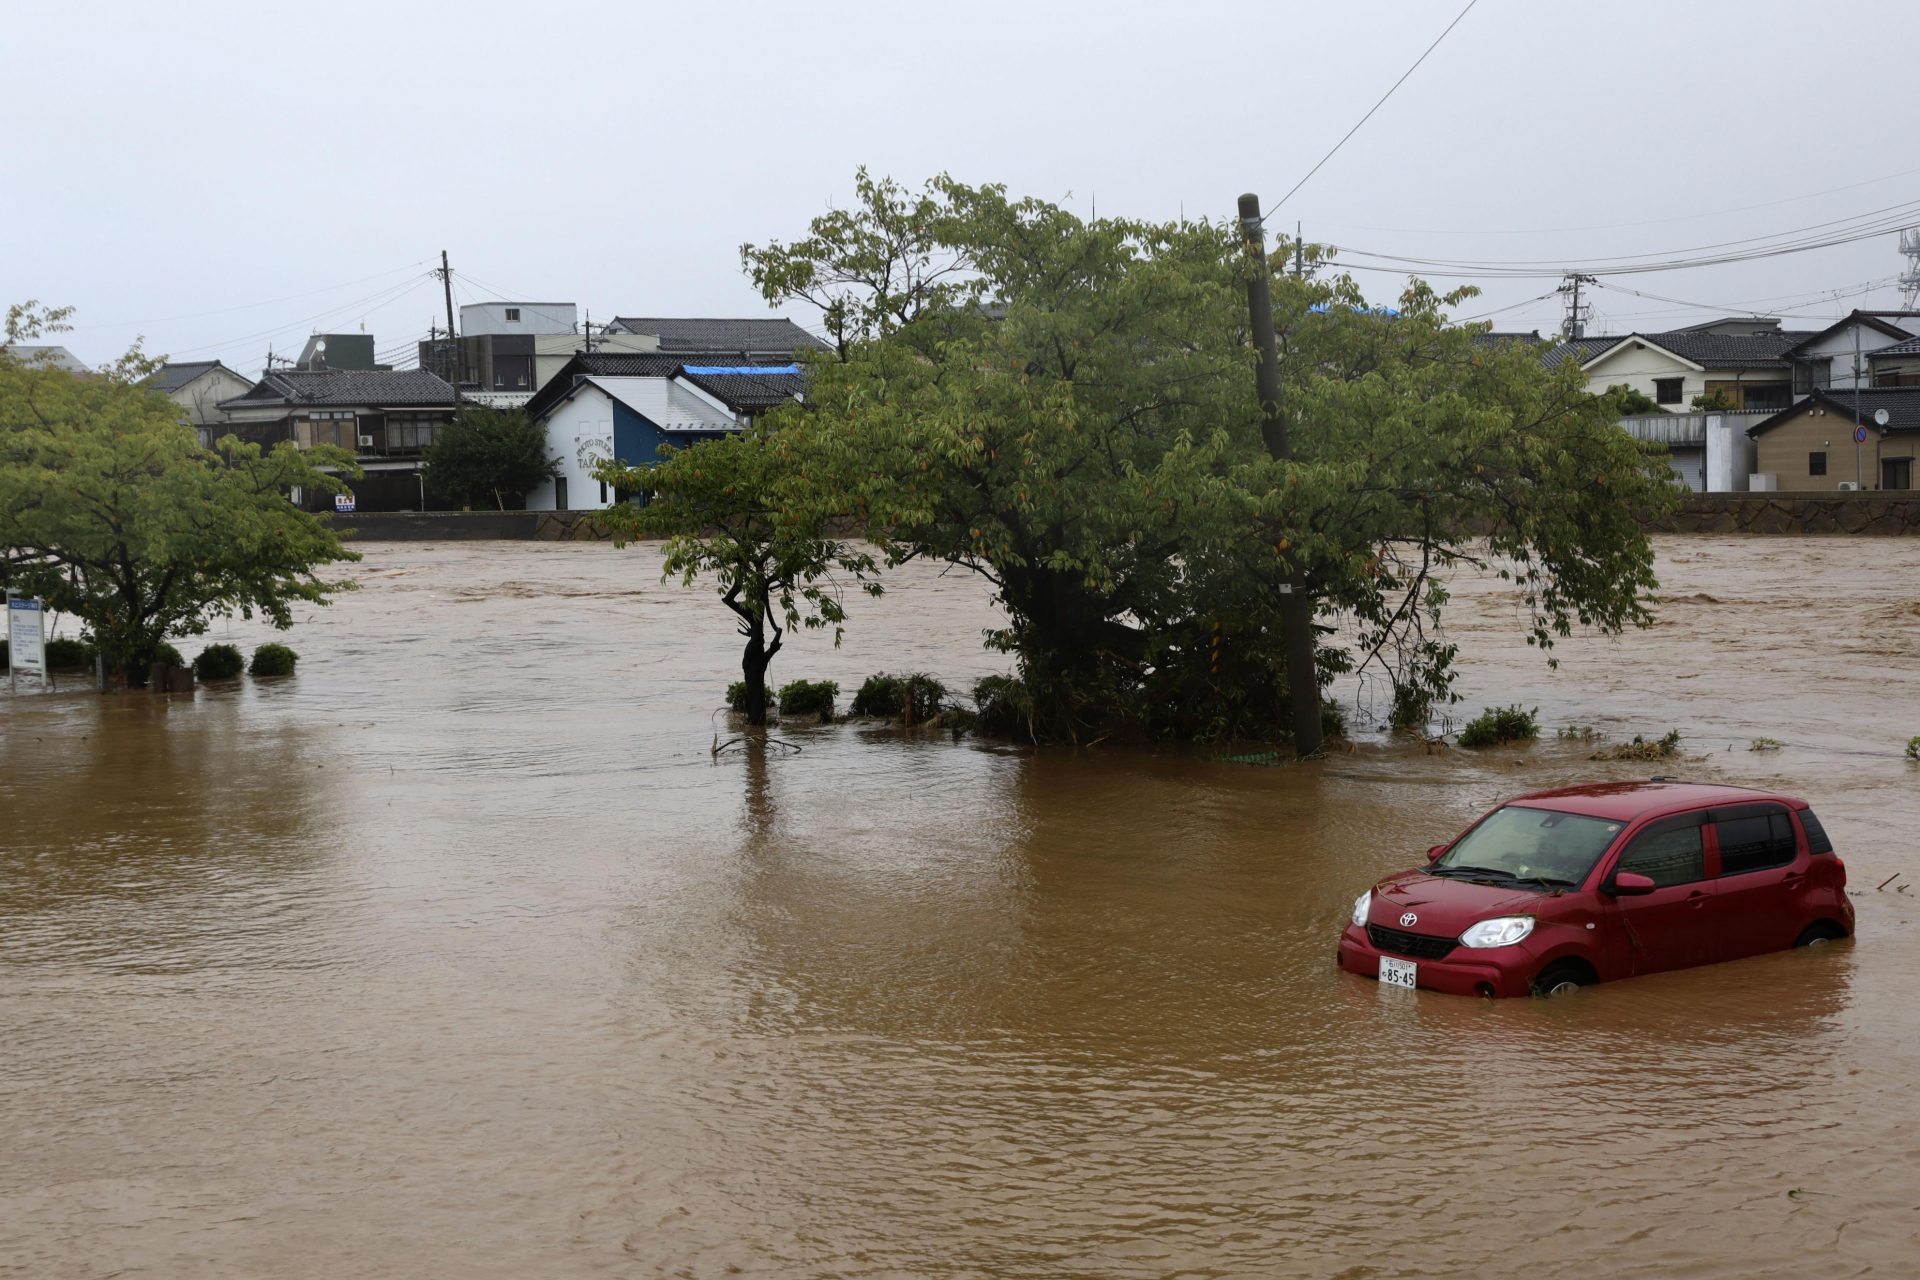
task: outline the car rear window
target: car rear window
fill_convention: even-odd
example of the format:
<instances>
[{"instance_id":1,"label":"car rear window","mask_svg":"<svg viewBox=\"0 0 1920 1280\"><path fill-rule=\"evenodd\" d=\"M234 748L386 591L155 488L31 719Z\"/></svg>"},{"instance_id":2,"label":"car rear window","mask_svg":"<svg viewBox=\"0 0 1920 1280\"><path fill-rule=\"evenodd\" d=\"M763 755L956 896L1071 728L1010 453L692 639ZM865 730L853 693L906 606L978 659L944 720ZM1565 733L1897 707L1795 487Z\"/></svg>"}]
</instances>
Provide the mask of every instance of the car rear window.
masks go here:
<instances>
[{"instance_id":1,"label":"car rear window","mask_svg":"<svg viewBox=\"0 0 1920 1280\"><path fill-rule=\"evenodd\" d=\"M1797 852L1797 842L1785 809L1720 811L1713 814L1719 836L1722 877L1784 865L1792 861Z\"/></svg>"},{"instance_id":2,"label":"car rear window","mask_svg":"<svg viewBox=\"0 0 1920 1280\"><path fill-rule=\"evenodd\" d=\"M1809 854L1824 854L1833 852L1833 845L1822 824L1815 814L1809 809L1804 809L1799 812L1800 823L1806 836Z\"/></svg>"}]
</instances>

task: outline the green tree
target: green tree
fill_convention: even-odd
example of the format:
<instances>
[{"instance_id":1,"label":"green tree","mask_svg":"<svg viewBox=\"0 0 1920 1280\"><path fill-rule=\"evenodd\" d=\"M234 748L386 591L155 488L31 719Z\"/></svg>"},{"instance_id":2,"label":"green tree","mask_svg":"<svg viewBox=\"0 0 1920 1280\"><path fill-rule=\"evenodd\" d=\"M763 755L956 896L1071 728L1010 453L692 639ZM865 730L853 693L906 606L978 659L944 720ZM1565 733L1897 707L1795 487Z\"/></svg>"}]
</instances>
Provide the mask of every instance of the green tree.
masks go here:
<instances>
[{"instance_id":1,"label":"green tree","mask_svg":"<svg viewBox=\"0 0 1920 1280\"><path fill-rule=\"evenodd\" d=\"M1625 384L1616 384L1608 387L1605 394L1621 416L1659 414L1669 412L1653 399L1637 389Z\"/></svg>"},{"instance_id":2,"label":"green tree","mask_svg":"<svg viewBox=\"0 0 1920 1280\"><path fill-rule=\"evenodd\" d=\"M507 494L522 504L526 493L559 475L559 459L548 454L545 426L530 421L524 410L502 410L476 405L462 405L450 424L439 430L423 458L427 482L443 500L468 507L492 504L505 511Z\"/></svg>"},{"instance_id":3,"label":"green tree","mask_svg":"<svg viewBox=\"0 0 1920 1280\"><path fill-rule=\"evenodd\" d=\"M767 670L783 644L786 630L796 627L832 627L838 645L845 617L841 590L847 582L878 596L882 587L868 576L876 566L872 555L855 544L830 536L825 520L784 510L777 498L783 462L759 431L749 430L678 448L663 445L659 462L632 467L613 460L599 466L597 476L616 490L647 494L645 504L620 503L597 518L621 546L638 538L666 538L662 578L678 575L685 584L711 574L745 641L741 663L747 724L765 725L767 714Z\"/></svg>"},{"instance_id":4,"label":"green tree","mask_svg":"<svg viewBox=\"0 0 1920 1280\"><path fill-rule=\"evenodd\" d=\"M1009 620L988 642L1017 655L1037 736L1086 741L1118 733L1176 737L1278 736L1287 719L1278 600L1288 558L1299 560L1324 633L1312 679L1358 668L1418 702L1449 698L1454 650L1439 627L1448 569L1483 563L1520 584L1530 641L1547 646L1579 624L1612 631L1645 620L1653 557L1639 521L1671 499L1645 455L1571 370L1548 372L1524 349L1483 350L1446 316L1470 291L1442 297L1414 281L1392 314L1368 306L1351 279L1316 271L1272 276L1292 460L1273 460L1263 448L1244 298L1246 260L1233 224L1079 219L1054 205L940 179L911 203L889 184L863 184L869 207L836 214L802 242L745 253L756 282L771 302L806 300L873 320L834 359L814 362L807 406L773 414L771 446L784 460L780 505L792 519L857 518L883 539L891 560L925 556L965 566L990 581ZM887 261L964 263L915 309L927 279L887 273ZM795 252L823 255L812 275L793 262Z\"/></svg>"},{"instance_id":5,"label":"green tree","mask_svg":"<svg viewBox=\"0 0 1920 1280\"><path fill-rule=\"evenodd\" d=\"M281 628L290 627L296 603L322 603L349 583L323 580L314 571L327 563L357 559L324 524L286 500L292 486L332 492L339 484L321 465L355 475L352 457L336 450L278 446L269 452L228 437L216 452L203 449L167 397L133 384L154 366L135 351L96 377L25 365L0 351L0 576L7 587L45 599L50 608L79 617L111 669L122 671L129 685L141 685L164 637L203 634L214 617L259 614ZM64 315L27 304L9 311L8 341L59 330Z\"/></svg>"}]
</instances>

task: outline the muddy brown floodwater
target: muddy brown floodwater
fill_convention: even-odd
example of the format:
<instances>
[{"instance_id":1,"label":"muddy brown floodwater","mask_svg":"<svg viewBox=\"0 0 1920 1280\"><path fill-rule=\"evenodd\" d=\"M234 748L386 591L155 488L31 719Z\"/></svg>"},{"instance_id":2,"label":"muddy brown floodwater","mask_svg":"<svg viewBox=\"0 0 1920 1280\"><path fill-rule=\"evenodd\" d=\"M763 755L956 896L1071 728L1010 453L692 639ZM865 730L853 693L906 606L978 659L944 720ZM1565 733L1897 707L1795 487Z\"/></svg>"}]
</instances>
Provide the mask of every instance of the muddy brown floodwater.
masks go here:
<instances>
[{"instance_id":1,"label":"muddy brown floodwater","mask_svg":"<svg viewBox=\"0 0 1920 1280\"><path fill-rule=\"evenodd\" d=\"M1376 741L1310 766L1248 769L1187 752L1034 753L850 724L785 730L801 753L710 756L717 696L738 662L729 621L707 592L660 584L654 553L574 544L366 545L361 591L299 623L300 674L170 699L63 691L0 701L0 1274L39 1276L1606 1276L1909 1275L1920 1221L1920 943L1911 891L1920 777L1899 755L1920 724L1920 541L1666 538L1659 545L1668 603L1649 632L1565 643L1555 672L1517 640L1515 602L1496 581L1458 583L1466 708L1516 700L1616 738L1680 728L1692 758L1665 771L1787 788L1811 798L1849 864L1860 914L1857 942L1600 987L1565 1000L1488 1002L1385 989L1334 970L1334 939L1355 894L1504 795L1553 783L1648 773L1559 742L1474 755ZM915 567L884 601L855 601L845 647L803 634L775 666L781 679L926 668L959 685L1005 664L977 646L993 616L977 581Z\"/></svg>"}]
</instances>

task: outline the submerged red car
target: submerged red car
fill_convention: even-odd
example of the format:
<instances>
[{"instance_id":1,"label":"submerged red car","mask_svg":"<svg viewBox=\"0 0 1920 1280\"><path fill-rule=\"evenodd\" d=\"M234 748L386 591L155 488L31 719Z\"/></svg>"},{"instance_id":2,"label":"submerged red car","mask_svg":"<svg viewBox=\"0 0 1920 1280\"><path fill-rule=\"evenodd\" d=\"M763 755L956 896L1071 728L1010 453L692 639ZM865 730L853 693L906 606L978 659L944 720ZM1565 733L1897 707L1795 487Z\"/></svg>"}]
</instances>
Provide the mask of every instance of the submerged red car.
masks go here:
<instances>
[{"instance_id":1,"label":"submerged red car","mask_svg":"<svg viewBox=\"0 0 1920 1280\"><path fill-rule=\"evenodd\" d=\"M1524 795L1493 809L1451 843L1428 850L1428 867L1391 874L1357 899L1338 948L1338 964L1346 971L1404 987L1486 996L1559 995L1583 985L1732 959L1851 936L1855 923L1843 864L1806 801L1774 793L1658 778L1647 781L1591 784Z\"/></svg>"}]
</instances>

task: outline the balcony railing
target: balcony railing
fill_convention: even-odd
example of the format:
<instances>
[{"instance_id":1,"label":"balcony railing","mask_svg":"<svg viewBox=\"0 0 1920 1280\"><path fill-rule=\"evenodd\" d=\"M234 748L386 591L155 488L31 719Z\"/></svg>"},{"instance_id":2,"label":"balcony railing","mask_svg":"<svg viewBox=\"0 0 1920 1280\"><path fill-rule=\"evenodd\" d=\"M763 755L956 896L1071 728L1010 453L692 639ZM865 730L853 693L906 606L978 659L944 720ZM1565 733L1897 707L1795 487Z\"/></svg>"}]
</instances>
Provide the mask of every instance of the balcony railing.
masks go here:
<instances>
[{"instance_id":1,"label":"balcony railing","mask_svg":"<svg viewBox=\"0 0 1920 1280\"><path fill-rule=\"evenodd\" d=\"M1674 447L1704 448L1706 441L1707 420L1711 417L1719 417L1741 431L1771 416L1774 411L1722 412L1713 413L1701 412L1625 416L1620 421L1621 428L1639 440Z\"/></svg>"}]
</instances>

